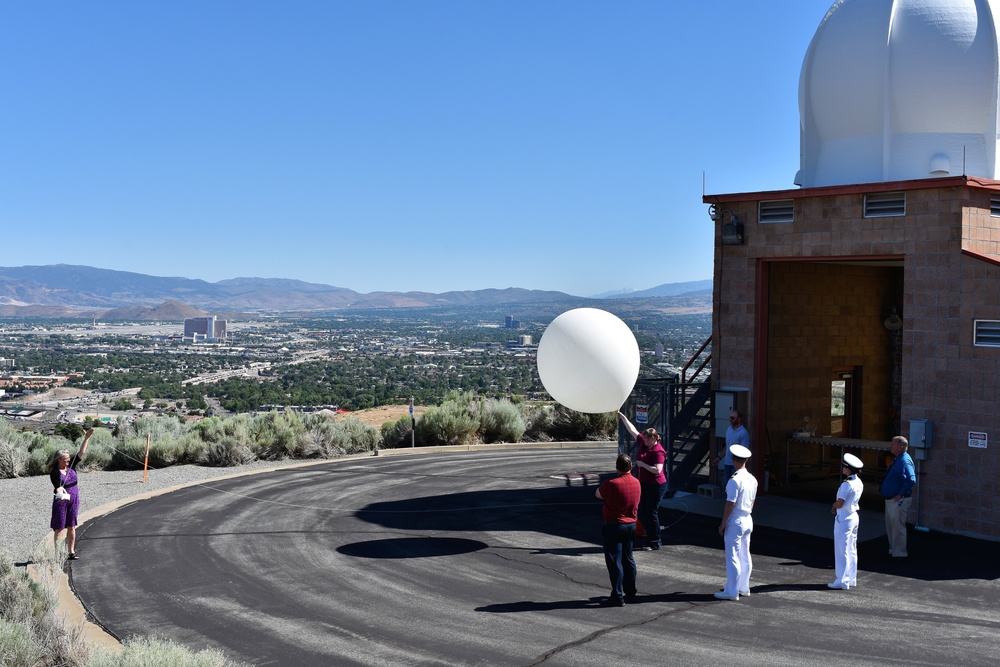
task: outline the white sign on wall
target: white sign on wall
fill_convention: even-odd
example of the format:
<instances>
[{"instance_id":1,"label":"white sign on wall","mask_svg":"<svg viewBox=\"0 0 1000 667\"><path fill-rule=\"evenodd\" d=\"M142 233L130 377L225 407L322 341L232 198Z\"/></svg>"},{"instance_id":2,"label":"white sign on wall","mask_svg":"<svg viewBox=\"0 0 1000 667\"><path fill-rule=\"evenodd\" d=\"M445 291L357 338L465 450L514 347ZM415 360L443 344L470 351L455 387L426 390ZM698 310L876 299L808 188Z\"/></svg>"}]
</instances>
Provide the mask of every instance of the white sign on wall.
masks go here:
<instances>
[{"instance_id":1,"label":"white sign on wall","mask_svg":"<svg viewBox=\"0 0 1000 667\"><path fill-rule=\"evenodd\" d=\"M635 405L635 418L636 423L643 424L648 423L648 405Z\"/></svg>"},{"instance_id":2,"label":"white sign on wall","mask_svg":"<svg viewBox=\"0 0 1000 667\"><path fill-rule=\"evenodd\" d=\"M969 447L986 449L988 444L988 435L984 432L969 432L969 437L968 441Z\"/></svg>"}]
</instances>

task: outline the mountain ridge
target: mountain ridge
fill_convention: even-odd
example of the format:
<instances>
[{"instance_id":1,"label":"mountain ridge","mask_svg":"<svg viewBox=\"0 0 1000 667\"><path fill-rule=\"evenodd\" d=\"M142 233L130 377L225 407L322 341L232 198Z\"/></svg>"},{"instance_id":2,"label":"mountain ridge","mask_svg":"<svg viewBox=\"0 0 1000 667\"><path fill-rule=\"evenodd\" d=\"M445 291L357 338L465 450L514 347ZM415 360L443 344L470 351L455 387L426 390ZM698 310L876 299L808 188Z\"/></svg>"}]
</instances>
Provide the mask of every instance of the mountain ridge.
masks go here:
<instances>
[{"instance_id":1,"label":"mountain ridge","mask_svg":"<svg viewBox=\"0 0 1000 667\"><path fill-rule=\"evenodd\" d=\"M591 299L556 291L515 288L449 291L438 294L419 291L397 292L378 291L365 294L346 288L291 279L241 277L215 282L179 277L164 277L78 265L57 264L46 266L0 267L0 316L33 316L70 317L75 316L120 319L146 319L160 315L184 318L211 311L268 312L303 312L347 309L424 307L447 305L501 305L527 303L586 302ZM613 298L689 295L699 293L686 287L694 285L702 288L712 281L696 281L692 283L677 283L684 288L674 288L670 285L618 295Z\"/></svg>"}]
</instances>

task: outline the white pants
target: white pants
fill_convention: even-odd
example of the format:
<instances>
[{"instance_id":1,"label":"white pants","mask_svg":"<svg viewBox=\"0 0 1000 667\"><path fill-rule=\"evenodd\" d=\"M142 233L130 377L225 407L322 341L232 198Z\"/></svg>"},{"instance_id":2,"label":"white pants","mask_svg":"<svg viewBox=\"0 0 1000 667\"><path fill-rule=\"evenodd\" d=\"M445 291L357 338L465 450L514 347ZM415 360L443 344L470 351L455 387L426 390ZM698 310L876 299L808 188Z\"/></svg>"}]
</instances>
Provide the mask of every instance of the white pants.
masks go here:
<instances>
[{"instance_id":1,"label":"white pants","mask_svg":"<svg viewBox=\"0 0 1000 667\"><path fill-rule=\"evenodd\" d=\"M723 592L727 595L735 596L742 592L749 591L749 582L752 570L752 560L750 554L750 541L753 528L752 516L731 517L726 526L724 537L726 556L727 583Z\"/></svg>"},{"instance_id":2,"label":"white pants","mask_svg":"<svg viewBox=\"0 0 1000 667\"><path fill-rule=\"evenodd\" d=\"M859 521L858 513L854 512L842 519L838 516L835 520L834 531L835 564L836 578L833 584L845 584L852 587L857 585L857 541Z\"/></svg>"},{"instance_id":3,"label":"white pants","mask_svg":"<svg viewBox=\"0 0 1000 667\"><path fill-rule=\"evenodd\" d=\"M912 497L901 498L898 503L890 498L885 500L885 512L886 528L890 554L895 557L907 557L907 532L906 525L911 504Z\"/></svg>"}]
</instances>

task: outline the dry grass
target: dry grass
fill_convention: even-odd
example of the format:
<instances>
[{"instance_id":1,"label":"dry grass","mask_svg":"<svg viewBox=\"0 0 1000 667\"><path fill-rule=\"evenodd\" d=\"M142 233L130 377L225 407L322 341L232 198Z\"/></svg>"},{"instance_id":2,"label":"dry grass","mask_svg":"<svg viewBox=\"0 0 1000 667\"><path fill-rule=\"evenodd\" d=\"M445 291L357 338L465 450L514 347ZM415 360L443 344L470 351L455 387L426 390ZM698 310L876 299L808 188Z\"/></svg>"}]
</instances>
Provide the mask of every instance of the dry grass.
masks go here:
<instances>
[{"instance_id":1,"label":"dry grass","mask_svg":"<svg viewBox=\"0 0 1000 667\"><path fill-rule=\"evenodd\" d=\"M45 392L26 396L20 401L24 404L30 404L54 400L60 400L90 395L93 393L88 390L69 387L56 387Z\"/></svg>"},{"instance_id":2,"label":"dry grass","mask_svg":"<svg viewBox=\"0 0 1000 667\"><path fill-rule=\"evenodd\" d=\"M336 419L341 420L352 418L359 420L363 424L379 428L386 422L393 422L408 414L409 409L408 405L392 405L390 406L383 406L347 413L337 413ZM414 406L414 416L419 419L427 408L420 406Z\"/></svg>"}]
</instances>

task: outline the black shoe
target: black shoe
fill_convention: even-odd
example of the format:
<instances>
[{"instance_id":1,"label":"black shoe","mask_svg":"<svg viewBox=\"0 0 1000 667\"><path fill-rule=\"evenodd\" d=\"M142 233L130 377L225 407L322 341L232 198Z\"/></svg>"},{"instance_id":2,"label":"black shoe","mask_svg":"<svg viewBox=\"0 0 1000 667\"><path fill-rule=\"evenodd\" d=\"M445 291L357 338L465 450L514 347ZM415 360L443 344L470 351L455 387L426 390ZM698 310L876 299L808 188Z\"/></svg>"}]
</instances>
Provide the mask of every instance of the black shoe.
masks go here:
<instances>
[{"instance_id":1,"label":"black shoe","mask_svg":"<svg viewBox=\"0 0 1000 667\"><path fill-rule=\"evenodd\" d=\"M651 550L658 550L660 549L660 545L658 544L650 544L648 548Z\"/></svg>"},{"instance_id":2,"label":"black shoe","mask_svg":"<svg viewBox=\"0 0 1000 667\"><path fill-rule=\"evenodd\" d=\"M68 556L68 560L79 560L79 556L74 552L70 552Z\"/></svg>"},{"instance_id":3,"label":"black shoe","mask_svg":"<svg viewBox=\"0 0 1000 667\"><path fill-rule=\"evenodd\" d=\"M625 606L624 600L611 597L603 599L599 603L601 607L621 607Z\"/></svg>"},{"instance_id":4,"label":"black shoe","mask_svg":"<svg viewBox=\"0 0 1000 667\"><path fill-rule=\"evenodd\" d=\"M630 595L626 595L624 598L624 602L628 604L631 604L636 602L637 596L634 594Z\"/></svg>"}]
</instances>

